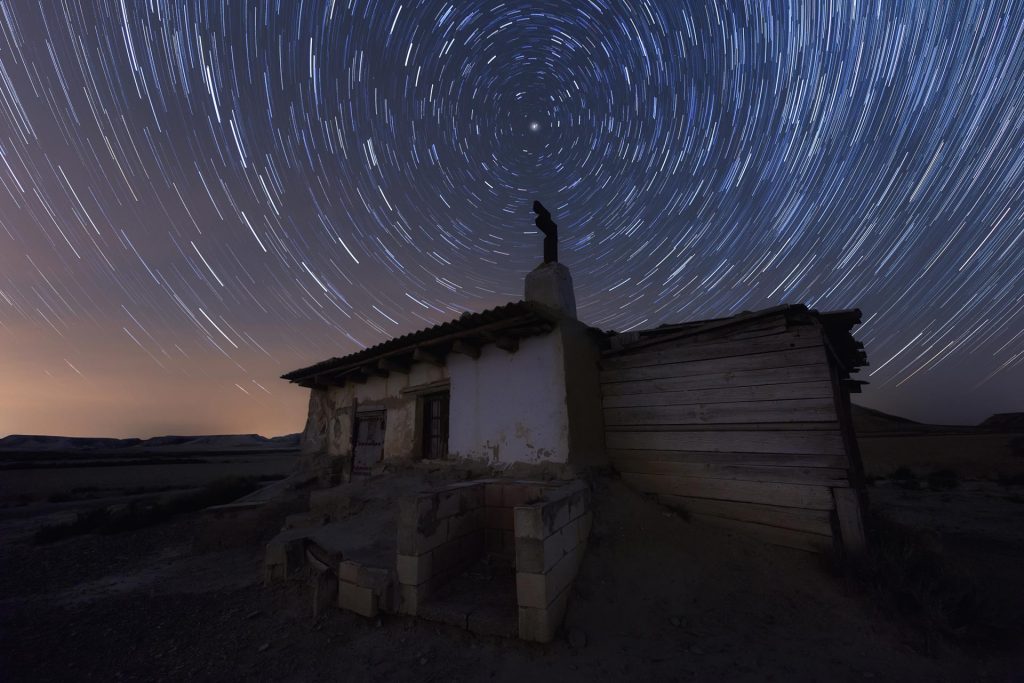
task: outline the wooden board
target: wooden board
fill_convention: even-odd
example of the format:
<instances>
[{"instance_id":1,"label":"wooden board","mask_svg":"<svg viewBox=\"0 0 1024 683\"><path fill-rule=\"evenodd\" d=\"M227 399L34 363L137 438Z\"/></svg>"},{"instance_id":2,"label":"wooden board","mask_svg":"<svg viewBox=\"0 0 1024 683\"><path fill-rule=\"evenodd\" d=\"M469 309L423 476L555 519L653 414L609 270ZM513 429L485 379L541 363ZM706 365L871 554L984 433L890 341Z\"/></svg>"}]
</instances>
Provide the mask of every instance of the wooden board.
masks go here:
<instances>
[{"instance_id":1,"label":"wooden board","mask_svg":"<svg viewBox=\"0 0 1024 683\"><path fill-rule=\"evenodd\" d=\"M707 404L746 401L770 401L796 399L825 398L832 402L833 398L831 381L821 381L730 387L676 391L664 391L652 393L616 395L607 395L603 397L604 408L617 408L647 406Z\"/></svg>"},{"instance_id":2,"label":"wooden board","mask_svg":"<svg viewBox=\"0 0 1024 683\"><path fill-rule=\"evenodd\" d=\"M843 547L848 553L856 555L864 552L866 545L866 539L861 508L857 491L850 489L834 489L833 492Z\"/></svg>"},{"instance_id":3,"label":"wooden board","mask_svg":"<svg viewBox=\"0 0 1024 683\"><path fill-rule=\"evenodd\" d=\"M696 513L691 515L691 519L696 522L704 523L739 533L771 544L784 546L810 552L819 553L826 551L833 543L832 537L818 534L747 522L710 515Z\"/></svg>"},{"instance_id":4,"label":"wooden board","mask_svg":"<svg viewBox=\"0 0 1024 683\"><path fill-rule=\"evenodd\" d=\"M714 370L702 375L691 375L684 377L647 378L625 381L605 382L602 377L602 392L604 396L609 396L725 388L732 387L745 387L804 382L831 381L830 369L825 361L816 364L762 369L751 369L739 372Z\"/></svg>"},{"instance_id":5,"label":"wooden board","mask_svg":"<svg viewBox=\"0 0 1024 683\"><path fill-rule=\"evenodd\" d=\"M820 365L827 369L828 360L823 346L812 347L705 360L700 360L630 368L602 370L599 375L602 384L606 383L693 376L720 373L743 373L747 371L810 365Z\"/></svg>"},{"instance_id":6,"label":"wooden board","mask_svg":"<svg viewBox=\"0 0 1024 683\"><path fill-rule=\"evenodd\" d=\"M658 497L659 501L668 506L693 514L707 515L812 533L827 536L832 536L831 512L823 510L811 510L786 507L666 495Z\"/></svg>"},{"instance_id":7,"label":"wooden board","mask_svg":"<svg viewBox=\"0 0 1024 683\"><path fill-rule=\"evenodd\" d=\"M849 486L847 469L807 467L783 467L715 464L707 463L685 463L657 460L625 459L614 459L613 464L617 470L623 473L659 474L718 479L818 485L834 487L845 487Z\"/></svg>"},{"instance_id":8,"label":"wooden board","mask_svg":"<svg viewBox=\"0 0 1024 683\"><path fill-rule=\"evenodd\" d=\"M782 422L837 422L834 400L829 397L824 398L765 401L749 401L726 403L657 406L645 406L621 408L604 408L604 421L606 425L667 425L759 423Z\"/></svg>"},{"instance_id":9,"label":"wooden board","mask_svg":"<svg viewBox=\"0 0 1024 683\"><path fill-rule=\"evenodd\" d=\"M682 451L707 451L802 454L815 455L845 455L844 441L838 431L777 431L773 432L757 431L606 431L606 448L613 449L628 449Z\"/></svg>"},{"instance_id":10,"label":"wooden board","mask_svg":"<svg viewBox=\"0 0 1024 683\"><path fill-rule=\"evenodd\" d=\"M757 453L726 452L645 450L622 449L607 450L609 458L614 462L624 460L654 460L668 462L691 463L705 463L719 465L744 465L786 467L815 467L845 469L848 465L847 457L839 455Z\"/></svg>"},{"instance_id":11,"label":"wooden board","mask_svg":"<svg viewBox=\"0 0 1024 683\"><path fill-rule=\"evenodd\" d=\"M601 369L618 369L715 359L819 346L824 345L820 331L806 328L797 331L742 340L731 340L714 343L692 344L687 339L671 345L656 346L642 352L612 356L601 361Z\"/></svg>"},{"instance_id":12,"label":"wooden board","mask_svg":"<svg viewBox=\"0 0 1024 683\"><path fill-rule=\"evenodd\" d=\"M622 473L622 478L627 484L642 492L754 503L821 510L832 510L834 505L831 490L825 486L819 486L726 480L664 475Z\"/></svg>"},{"instance_id":13,"label":"wooden board","mask_svg":"<svg viewBox=\"0 0 1024 683\"><path fill-rule=\"evenodd\" d=\"M661 330L654 334L641 334L640 339L630 346L634 349L649 349L656 348L660 345L676 345L707 342L778 334L785 331L789 326L789 322L782 311L776 314L744 319L729 318L707 321L697 326L681 326L673 330Z\"/></svg>"},{"instance_id":14,"label":"wooden board","mask_svg":"<svg viewBox=\"0 0 1024 683\"><path fill-rule=\"evenodd\" d=\"M838 431L838 423L834 421L828 422L774 422L766 423L762 422L740 423L706 424L676 425L645 425L641 424L625 425L606 425L605 432L679 432L684 431L690 433L713 431L718 432L726 431L731 432L792 432L796 431L809 432Z\"/></svg>"}]
</instances>

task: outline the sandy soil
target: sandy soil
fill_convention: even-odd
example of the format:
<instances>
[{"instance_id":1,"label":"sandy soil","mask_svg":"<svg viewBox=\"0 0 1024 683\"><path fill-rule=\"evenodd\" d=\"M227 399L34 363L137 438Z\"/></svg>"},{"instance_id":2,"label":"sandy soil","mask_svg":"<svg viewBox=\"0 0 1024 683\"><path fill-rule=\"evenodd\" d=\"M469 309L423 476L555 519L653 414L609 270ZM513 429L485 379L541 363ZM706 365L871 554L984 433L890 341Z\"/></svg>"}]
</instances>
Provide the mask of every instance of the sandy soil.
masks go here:
<instances>
[{"instance_id":1,"label":"sandy soil","mask_svg":"<svg viewBox=\"0 0 1024 683\"><path fill-rule=\"evenodd\" d=\"M279 529L284 516L306 506L302 496L265 509L241 525L194 514L151 529L112 536L81 536L42 547L11 540L0 546L0 674L4 680L436 680L873 680L1007 680L1024 670L1024 660L1009 647L970 651L930 637L830 575L818 556L770 546L687 521L607 478L596 481L595 523L585 563L571 599L563 638L548 647L476 636L453 628L392 615L373 622L332 609L315 621L309 617L309 601L293 588L265 587L260 583L263 543Z\"/></svg>"}]
</instances>

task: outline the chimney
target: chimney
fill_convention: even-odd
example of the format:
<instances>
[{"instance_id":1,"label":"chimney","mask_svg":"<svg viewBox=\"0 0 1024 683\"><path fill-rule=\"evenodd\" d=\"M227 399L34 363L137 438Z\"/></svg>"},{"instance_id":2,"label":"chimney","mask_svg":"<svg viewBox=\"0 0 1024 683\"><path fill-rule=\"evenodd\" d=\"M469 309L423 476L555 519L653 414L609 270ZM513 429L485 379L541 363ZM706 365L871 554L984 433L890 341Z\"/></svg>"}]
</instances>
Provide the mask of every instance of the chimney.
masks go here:
<instances>
[{"instance_id":1,"label":"chimney","mask_svg":"<svg viewBox=\"0 0 1024 683\"><path fill-rule=\"evenodd\" d=\"M563 264L556 262L547 262L540 265L528 274L525 281L525 300L542 304L557 311L565 316L573 319L577 319L576 304L572 279L569 269Z\"/></svg>"}]
</instances>

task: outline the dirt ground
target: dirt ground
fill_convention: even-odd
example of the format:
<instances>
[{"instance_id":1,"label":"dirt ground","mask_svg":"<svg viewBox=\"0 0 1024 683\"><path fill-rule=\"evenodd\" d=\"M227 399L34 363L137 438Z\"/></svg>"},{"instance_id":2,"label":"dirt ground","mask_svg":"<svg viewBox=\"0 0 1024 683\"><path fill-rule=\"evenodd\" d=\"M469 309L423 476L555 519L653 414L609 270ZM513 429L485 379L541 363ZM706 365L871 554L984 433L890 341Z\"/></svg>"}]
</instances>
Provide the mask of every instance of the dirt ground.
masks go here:
<instances>
[{"instance_id":1,"label":"dirt ground","mask_svg":"<svg viewBox=\"0 0 1024 683\"><path fill-rule=\"evenodd\" d=\"M0 677L4 681L76 680L342 680L346 681L703 680L952 680L1020 680L1024 672L1020 641L965 645L938 638L827 572L821 557L760 543L688 521L631 491L612 477L595 480L595 522L586 558L572 596L562 638L548 646L474 636L454 628L398 616L369 620L333 609L312 620L308 601L295 587L265 587L260 580L264 544L280 527L285 515L305 508L305 495L262 510L243 522L225 522L199 512L156 527L117 535L88 535L37 547L25 535L5 538L0 550ZM900 491L879 504L892 510L911 505Z\"/></svg>"}]
</instances>

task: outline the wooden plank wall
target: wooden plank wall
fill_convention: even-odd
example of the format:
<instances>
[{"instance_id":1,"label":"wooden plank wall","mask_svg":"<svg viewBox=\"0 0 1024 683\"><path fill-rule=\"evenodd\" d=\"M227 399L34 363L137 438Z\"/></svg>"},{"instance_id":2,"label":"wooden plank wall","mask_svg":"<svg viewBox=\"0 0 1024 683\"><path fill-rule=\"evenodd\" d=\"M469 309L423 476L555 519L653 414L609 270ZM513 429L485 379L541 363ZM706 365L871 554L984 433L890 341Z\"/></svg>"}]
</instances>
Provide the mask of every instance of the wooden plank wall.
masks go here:
<instances>
[{"instance_id":1,"label":"wooden plank wall","mask_svg":"<svg viewBox=\"0 0 1024 683\"><path fill-rule=\"evenodd\" d=\"M696 335L637 345L604 354L601 375L607 450L612 463L627 483L641 491L656 494L662 502L685 509L693 519L707 521L758 536L770 542L816 551L831 546L836 529L834 489L848 489L850 461L839 423L833 373L820 324L810 315L795 323L782 313Z\"/></svg>"}]
</instances>

